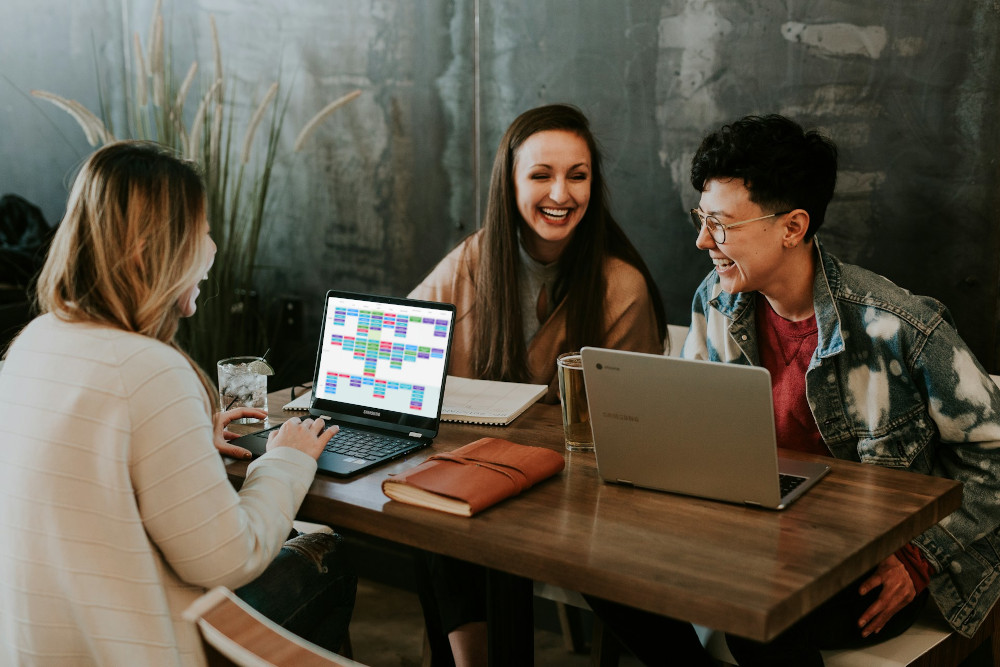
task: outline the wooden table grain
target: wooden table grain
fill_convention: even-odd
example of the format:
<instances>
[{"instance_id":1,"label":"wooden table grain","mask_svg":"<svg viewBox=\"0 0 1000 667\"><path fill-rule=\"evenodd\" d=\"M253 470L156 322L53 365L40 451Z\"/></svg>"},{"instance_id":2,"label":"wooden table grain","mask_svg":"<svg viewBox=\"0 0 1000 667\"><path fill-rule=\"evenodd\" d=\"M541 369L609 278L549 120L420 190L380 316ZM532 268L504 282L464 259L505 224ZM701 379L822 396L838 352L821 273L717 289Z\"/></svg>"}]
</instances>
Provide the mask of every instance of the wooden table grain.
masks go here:
<instances>
[{"instance_id":1,"label":"wooden table grain","mask_svg":"<svg viewBox=\"0 0 1000 667\"><path fill-rule=\"evenodd\" d=\"M510 426L498 427L445 423L431 447L348 481L318 474L299 513L301 519L326 523L478 563L500 572L553 584L757 640L768 641L894 551L960 506L962 485L954 481L845 461L824 459L833 469L822 481L788 509L779 512L603 483L599 478L594 454L564 451L559 406L535 404ZM450 450L484 436L497 436L523 444L543 446L562 452L566 458L565 471L524 493L468 519L390 501L381 491L381 482L389 475L407 470L433 453ZM288 399L288 389L269 395L273 423L295 416L280 409ZM238 485L245 474L246 462L229 463L230 478ZM820 457L783 451L785 456L816 460Z\"/></svg>"}]
</instances>

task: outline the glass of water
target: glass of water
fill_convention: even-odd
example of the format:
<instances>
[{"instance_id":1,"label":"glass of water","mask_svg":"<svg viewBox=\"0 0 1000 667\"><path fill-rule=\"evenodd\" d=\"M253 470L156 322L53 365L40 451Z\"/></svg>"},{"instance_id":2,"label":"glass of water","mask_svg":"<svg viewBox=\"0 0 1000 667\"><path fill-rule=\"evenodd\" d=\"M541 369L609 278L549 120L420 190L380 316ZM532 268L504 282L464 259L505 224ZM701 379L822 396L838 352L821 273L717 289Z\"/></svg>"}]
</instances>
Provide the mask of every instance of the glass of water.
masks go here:
<instances>
[{"instance_id":1,"label":"glass of water","mask_svg":"<svg viewBox=\"0 0 1000 667\"><path fill-rule=\"evenodd\" d=\"M594 445L584 380L582 357L578 352L560 354L557 360L557 373L566 449L570 451L594 451Z\"/></svg>"},{"instance_id":2,"label":"glass of water","mask_svg":"<svg viewBox=\"0 0 1000 667\"><path fill-rule=\"evenodd\" d=\"M218 380L221 398L220 407L223 411L239 407L257 408L266 412L268 408L267 399L267 373L261 373L261 365L268 368L262 357L253 356L238 356L221 360L217 363L218 371ZM237 419L235 423L257 423L261 420L250 418Z\"/></svg>"}]
</instances>

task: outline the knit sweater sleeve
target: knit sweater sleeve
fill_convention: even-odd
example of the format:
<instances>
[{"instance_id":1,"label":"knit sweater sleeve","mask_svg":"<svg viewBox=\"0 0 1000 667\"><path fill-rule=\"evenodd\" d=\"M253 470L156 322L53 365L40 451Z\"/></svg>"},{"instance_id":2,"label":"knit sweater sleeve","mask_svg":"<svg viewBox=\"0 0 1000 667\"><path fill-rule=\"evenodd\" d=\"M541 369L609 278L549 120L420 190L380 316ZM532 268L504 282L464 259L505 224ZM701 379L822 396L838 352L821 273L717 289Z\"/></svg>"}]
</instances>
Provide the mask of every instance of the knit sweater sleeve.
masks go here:
<instances>
[{"instance_id":1,"label":"knit sweater sleeve","mask_svg":"<svg viewBox=\"0 0 1000 667\"><path fill-rule=\"evenodd\" d=\"M479 232L469 237L450 252L410 294L410 298L449 303L456 305L455 323L448 368L448 374L463 377L476 377L472 363L475 340L475 307L476 299L475 272L477 264Z\"/></svg>"},{"instance_id":2,"label":"knit sweater sleeve","mask_svg":"<svg viewBox=\"0 0 1000 667\"><path fill-rule=\"evenodd\" d=\"M605 300L605 337L601 345L608 348L656 354L663 354L665 345L663 337L659 335L654 307L643 275L633 266L613 257L606 267L607 290Z\"/></svg>"},{"instance_id":3,"label":"knit sweater sleeve","mask_svg":"<svg viewBox=\"0 0 1000 667\"><path fill-rule=\"evenodd\" d=\"M223 585L234 588L249 582L264 570L278 552L315 473L316 463L307 454L288 448L276 448L250 466L245 483L238 494L230 484L221 459L213 444L213 430L198 377L178 353L160 344L135 353L120 367L132 426L132 443L129 466L137 508L149 537L182 581L206 587Z\"/></svg>"},{"instance_id":4,"label":"knit sweater sleeve","mask_svg":"<svg viewBox=\"0 0 1000 667\"><path fill-rule=\"evenodd\" d=\"M469 237L452 249L409 294L409 298L454 303L475 288L473 274L475 259L478 254L478 241L481 234L477 233ZM457 313L458 317L464 317L470 305Z\"/></svg>"}]
</instances>

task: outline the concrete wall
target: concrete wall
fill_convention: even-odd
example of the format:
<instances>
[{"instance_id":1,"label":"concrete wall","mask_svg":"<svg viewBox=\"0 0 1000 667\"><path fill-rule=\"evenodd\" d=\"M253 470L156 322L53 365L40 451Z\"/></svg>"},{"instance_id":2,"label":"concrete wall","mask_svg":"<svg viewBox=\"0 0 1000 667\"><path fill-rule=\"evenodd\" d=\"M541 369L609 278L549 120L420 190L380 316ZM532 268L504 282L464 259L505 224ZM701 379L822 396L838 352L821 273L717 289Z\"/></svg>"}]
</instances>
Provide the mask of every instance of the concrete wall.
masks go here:
<instances>
[{"instance_id":1,"label":"concrete wall","mask_svg":"<svg viewBox=\"0 0 1000 667\"><path fill-rule=\"evenodd\" d=\"M665 296L670 322L686 324L690 295L711 264L694 246L686 212L698 199L686 179L690 158L705 131L748 113L781 112L829 133L842 149L842 177L822 237L832 252L948 304L964 336L987 367L997 372L1000 175L996 158L1000 135L994 112L1000 101L1000 9L996 2L901 0L877 3L828 0L659 0L608 2L601 0L295 0L167 0L165 11L173 31L175 69L182 76L192 58L210 64L208 13L216 17L227 69L246 90L247 107L279 75L290 99L275 183L268 248L262 259L261 290L264 296L292 295L305 299L309 333L317 326L320 297L328 287L404 294L476 223L497 141L512 118L526 108L553 101L576 103L590 116L604 147L615 213L644 254ZM51 90L96 108L95 58L108 77L121 70L121 34L147 30L152 0L80 0L6 0L0 8L0 186L38 203L53 222L62 214L69 170L91 149L65 114L24 96L32 87ZM355 87L364 94L320 128L309 150L292 155L291 142L304 123L324 104Z\"/></svg>"}]
</instances>

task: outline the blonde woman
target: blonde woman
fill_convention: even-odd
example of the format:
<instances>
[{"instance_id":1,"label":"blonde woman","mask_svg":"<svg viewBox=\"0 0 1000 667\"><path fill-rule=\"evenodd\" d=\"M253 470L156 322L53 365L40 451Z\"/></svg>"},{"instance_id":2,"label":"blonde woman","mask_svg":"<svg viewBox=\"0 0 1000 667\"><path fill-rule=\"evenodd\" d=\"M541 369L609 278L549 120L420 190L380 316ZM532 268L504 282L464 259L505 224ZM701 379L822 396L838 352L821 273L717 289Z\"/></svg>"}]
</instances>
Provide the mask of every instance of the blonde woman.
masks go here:
<instances>
[{"instance_id":1,"label":"blonde woman","mask_svg":"<svg viewBox=\"0 0 1000 667\"><path fill-rule=\"evenodd\" d=\"M121 142L101 148L88 159L77 178L36 288L40 312L11 345L0 379L0 664L197 665L205 663L194 626L183 622L181 612L209 586L227 585L276 621L333 650L343 641L353 605L355 578L340 567L333 537L301 536L281 548L316 469L315 460L336 429L320 433L321 423L292 419L271 437L268 453L252 464L238 494L229 483L217 448L226 451L226 424L241 416L265 416L248 408L212 415L217 394L211 382L173 342L179 319L195 313L198 285L213 263L215 248L206 218L204 188L196 169L153 144Z\"/></svg>"}]
</instances>

